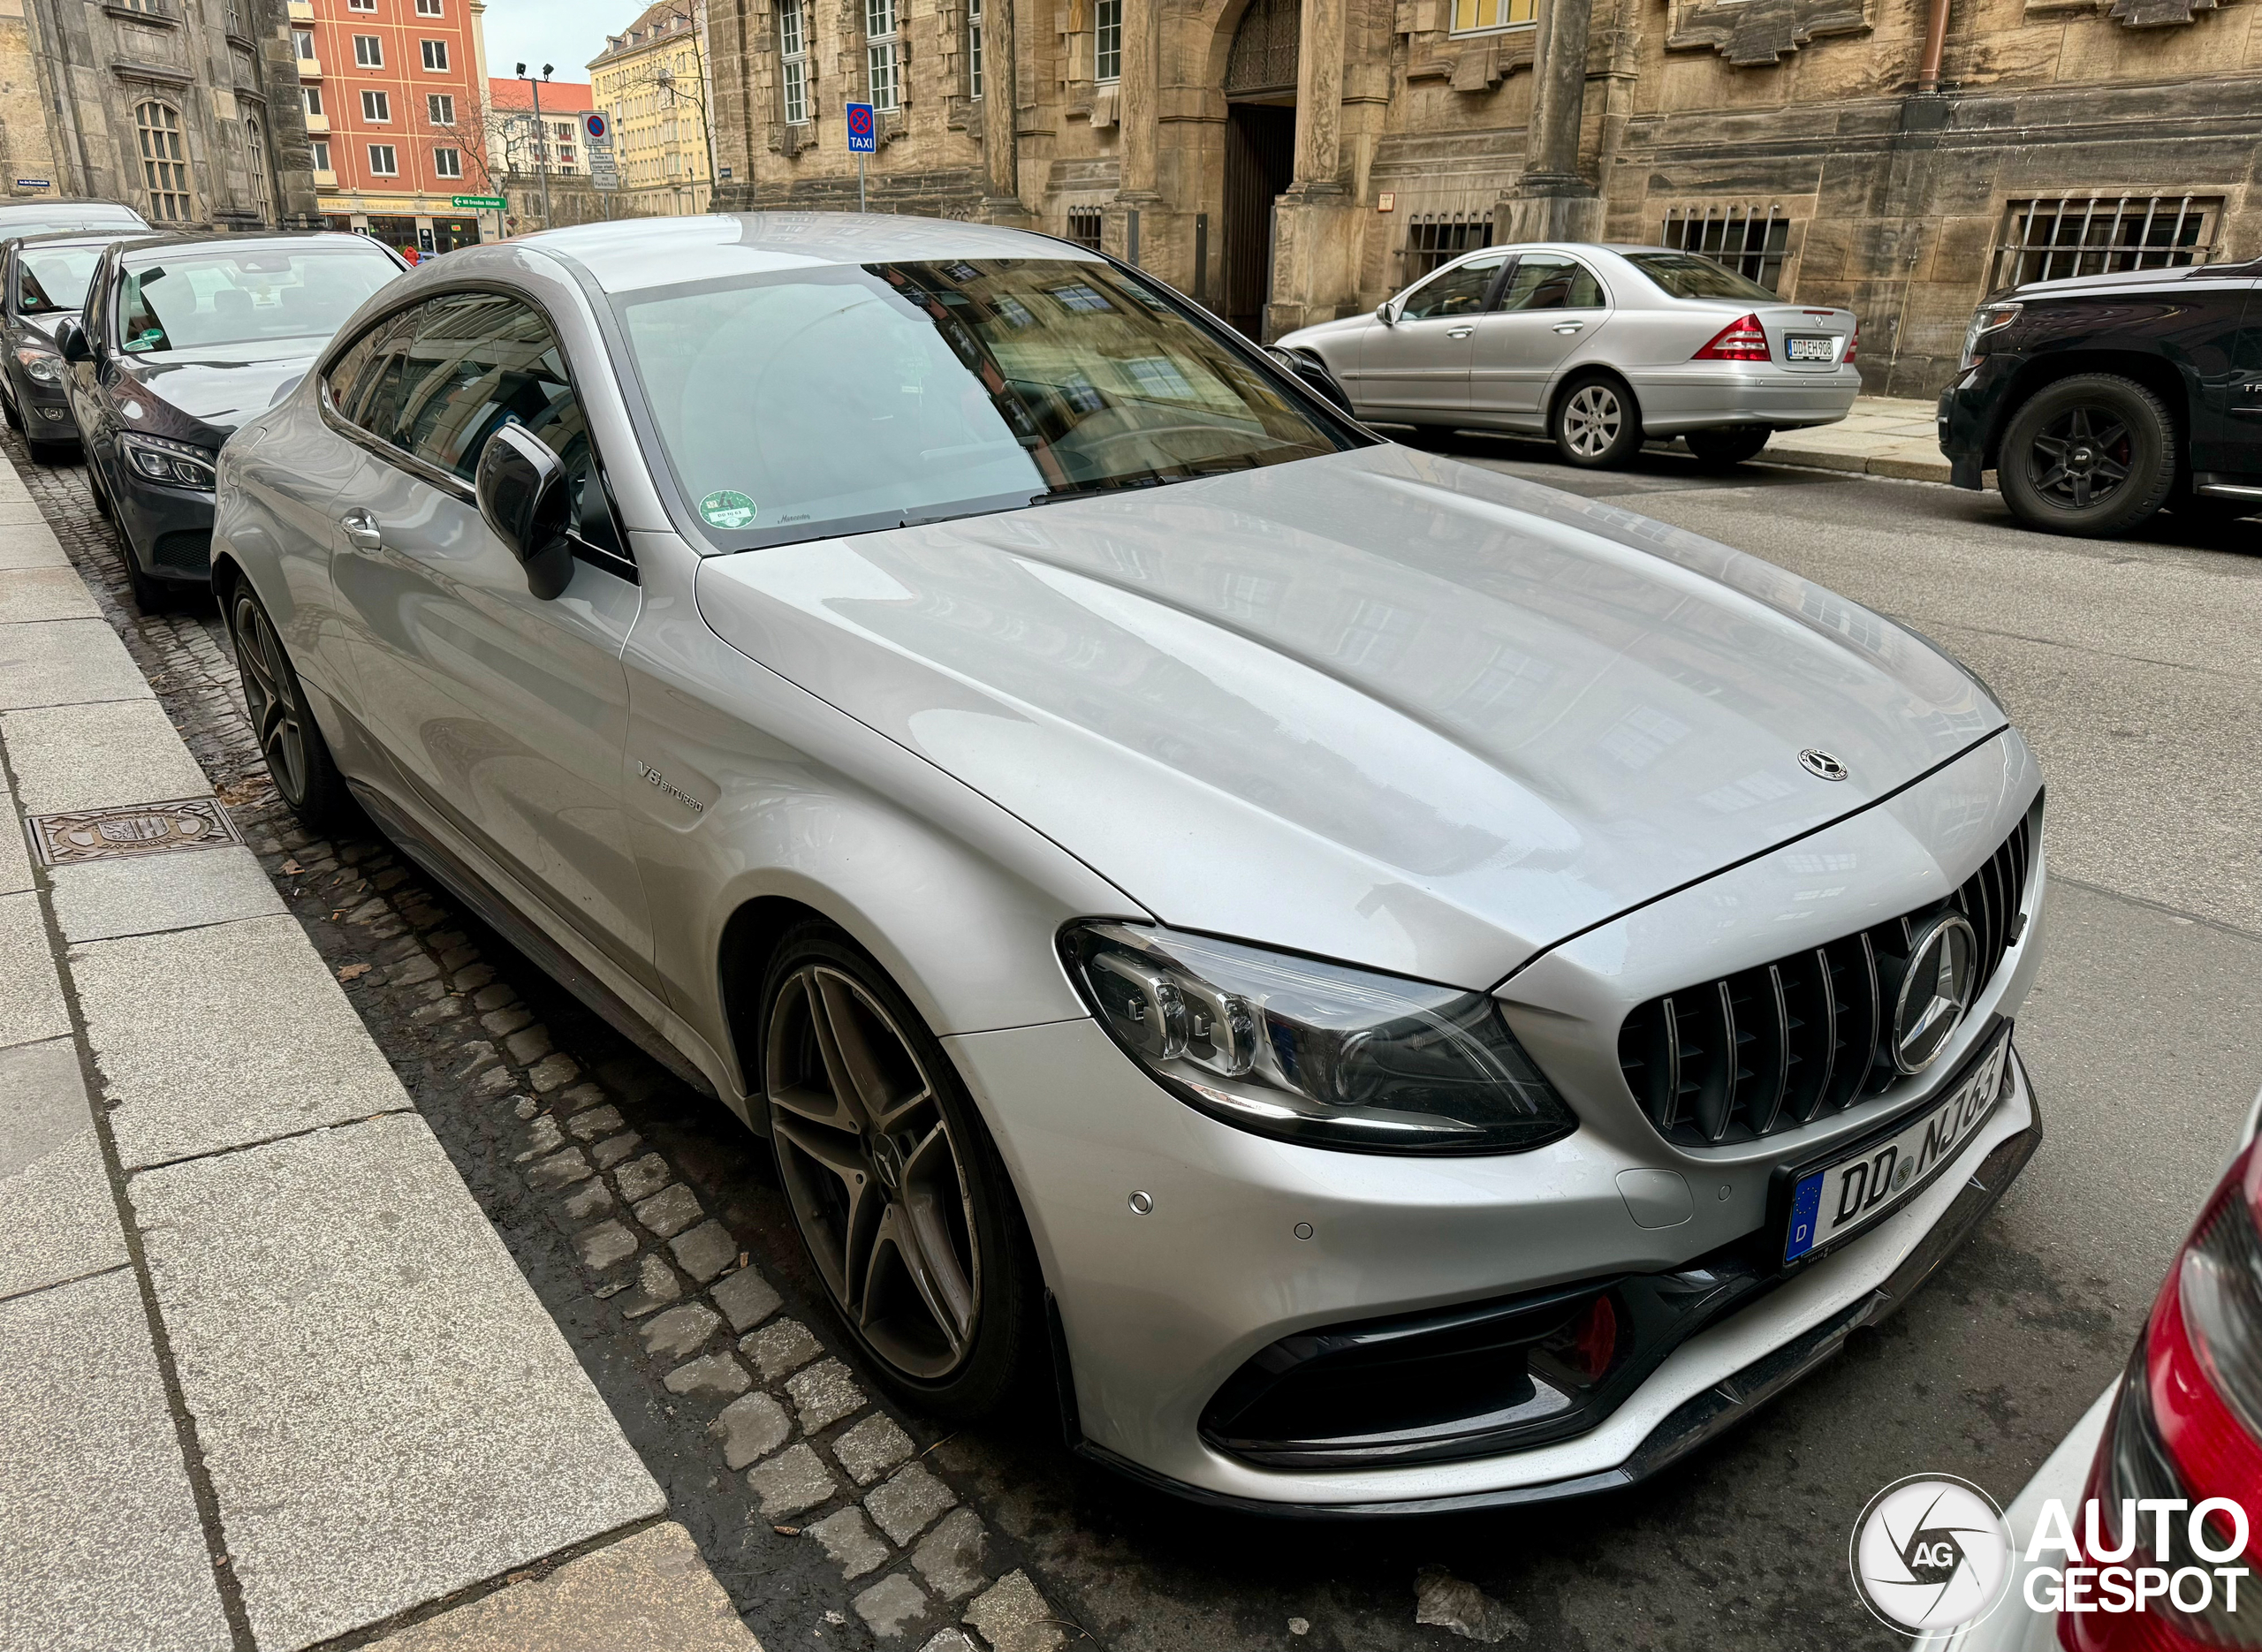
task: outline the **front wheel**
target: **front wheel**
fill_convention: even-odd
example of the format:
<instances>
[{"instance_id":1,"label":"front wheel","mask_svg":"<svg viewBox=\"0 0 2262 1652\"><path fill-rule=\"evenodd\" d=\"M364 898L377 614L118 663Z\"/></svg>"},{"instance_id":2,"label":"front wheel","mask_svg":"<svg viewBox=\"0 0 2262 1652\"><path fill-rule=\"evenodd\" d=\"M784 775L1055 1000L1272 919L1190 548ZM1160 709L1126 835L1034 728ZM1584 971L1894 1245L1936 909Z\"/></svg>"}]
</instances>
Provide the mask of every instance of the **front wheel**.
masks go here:
<instances>
[{"instance_id":1,"label":"front wheel","mask_svg":"<svg viewBox=\"0 0 2262 1652\"><path fill-rule=\"evenodd\" d=\"M303 687L269 615L247 582L239 580L223 602L235 650L247 711L270 776L285 802L309 829L322 830L351 814L350 795L307 704Z\"/></svg>"},{"instance_id":2,"label":"front wheel","mask_svg":"<svg viewBox=\"0 0 2262 1652\"><path fill-rule=\"evenodd\" d=\"M1684 440L1699 464L1708 469L1727 469L1753 458L1765 447L1772 430L1765 426L1747 426L1692 431L1685 434Z\"/></svg>"},{"instance_id":3,"label":"front wheel","mask_svg":"<svg viewBox=\"0 0 2262 1652\"><path fill-rule=\"evenodd\" d=\"M1614 377L1595 375L1573 382L1558 402L1553 422L1554 441L1563 458L1573 465L1587 468L1616 468L1628 463L1643 441L1639 409L1624 384Z\"/></svg>"},{"instance_id":4,"label":"front wheel","mask_svg":"<svg viewBox=\"0 0 2262 1652\"><path fill-rule=\"evenodd\" d=\"M1999 482L2006 503L2026 526L2048 532L2088 536L2123 534L2152 516L2168 498L2176 478L2176 433L2173 418L2161 400L2142 384L2117 375L2093 374L2066 378L2046 386L2016 411L2005 431L1998 460Z\"/></svg>"},{"instance_id":5,"label":"front wheel","mask_svg":"<svg viewBox=\"0 0 2262 1652\"><path fill-rule=\"evenodd\" d=\"M1041 1291L1036 1262L1004 1164L940 1044L885 974L840 930L813 921L787 934L769 969L763 996L763 1080L780 1182L803 1245L842 1325L884 1381L928 1412L951 1421L971 1421L995 1412L1035 1369L1041 1339Z\"/></svg>"}]
</instances>

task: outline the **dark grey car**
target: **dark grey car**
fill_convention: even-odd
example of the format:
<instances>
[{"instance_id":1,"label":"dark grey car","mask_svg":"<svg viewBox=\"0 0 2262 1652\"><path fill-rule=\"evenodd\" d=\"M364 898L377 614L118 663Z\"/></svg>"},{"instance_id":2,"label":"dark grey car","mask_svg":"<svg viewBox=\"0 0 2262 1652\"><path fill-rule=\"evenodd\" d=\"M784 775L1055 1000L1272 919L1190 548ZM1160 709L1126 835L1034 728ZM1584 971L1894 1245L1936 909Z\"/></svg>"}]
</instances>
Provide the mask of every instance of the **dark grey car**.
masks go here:
<instances>
[{"instance_id":1,"label":"dark grey car","mask_svg":"<svg viewBox=\"0 0 2262 1652\"><path fill-rule=\"evenodd\" d=\"M105 201L62 199L27 201L0 207L0 239L31 236L60 231L107 230L120 234L152 228L137 210L122 203Z\"/></svg>"},{"instance_id":2,"label":"dark grey car","mask_svg":"<svg viewBox=\"0 0 2262 1652\"><path fill-rule=\"evenodd\" d=\"M340 232L241 236L164 236L113 244L95 265L81 314L57 324L55 342L67 366L65 386L87 456L94 496L118 527L135 600L146 610L163 607L179 588L209 584L215 467L220 448L233 431L302 376L339 324L408 266L398 254L367 237Z\"/></svg>"},{"instance_id":3,"label":"dark grey car","mask_svg":"<svg viewBox=\"0 0 2262 1652\"><path fill-rule=\"evenodd\" d=\"M68 404L65 365L54 337L58 322L81 311L90 279L106 248L122 238L113 231L65 231L0 242L0 407L11 426L24 433L34 459L54 458L79 445L79 430Z\"/></svg>"}]
</instances>

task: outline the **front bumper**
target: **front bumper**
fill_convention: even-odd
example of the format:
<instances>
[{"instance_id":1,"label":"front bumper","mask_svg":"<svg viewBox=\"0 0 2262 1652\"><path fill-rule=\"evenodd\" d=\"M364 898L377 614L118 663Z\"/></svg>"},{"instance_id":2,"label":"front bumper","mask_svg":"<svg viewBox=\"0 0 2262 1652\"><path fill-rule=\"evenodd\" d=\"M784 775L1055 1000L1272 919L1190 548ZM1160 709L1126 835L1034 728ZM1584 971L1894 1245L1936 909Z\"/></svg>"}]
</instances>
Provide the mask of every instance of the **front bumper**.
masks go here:
<instances>
[{"instance_id":1,"label":"front bumper","mask_svg":"<svg viewBox=\"0 0 2262 1652\"><path fill-rule=\"evenodd\" d=\"M1972 367L1964 369L1940 396L1935 414L1939 448L1950 463L1952 485L1971 489L1981 489L1985 470L1993 467L2006 389L2019 366L2019 359L2008 353L1982 354Z\"/></svg>"},{"instance_id":2,"label":"front bumper","mask_svg":"<svg viewBox=\"0 0 2262 1652\"><path fill-rule=\"evenodd\" d=\"M153 579L187 585L209 585L216 496L209 492L156 483L143 477L118 453L104 476L121 527L142 571Z\"/></svg>"},{"instance_id":3,"label":"front bumper","mask_svg":"<svg viewBox=\"0 0 2262 1652\"><path fill-rule=\"evenodd\" d=\"M1689 430L1740 425L1796 429L1844 420L1861 389L1860 372L1851 365L1824 372L1795 371L1778 365L1705 362L1626 370L1641 407L1644 434L1656 439Z\"/></svg>"},{"instance_id":4,"label":"front bumper","mask_svg":"<svg viewBox=\"0 0 2262 1652\"><path fill-rule=\"evenodd\" d=\"M7 362L8 390L30 441L59 443L78 441L80 433L70 408L67 390L63 383L45 384L33 379L20 363L11 360Z\"/></svg>"}]
</instances>

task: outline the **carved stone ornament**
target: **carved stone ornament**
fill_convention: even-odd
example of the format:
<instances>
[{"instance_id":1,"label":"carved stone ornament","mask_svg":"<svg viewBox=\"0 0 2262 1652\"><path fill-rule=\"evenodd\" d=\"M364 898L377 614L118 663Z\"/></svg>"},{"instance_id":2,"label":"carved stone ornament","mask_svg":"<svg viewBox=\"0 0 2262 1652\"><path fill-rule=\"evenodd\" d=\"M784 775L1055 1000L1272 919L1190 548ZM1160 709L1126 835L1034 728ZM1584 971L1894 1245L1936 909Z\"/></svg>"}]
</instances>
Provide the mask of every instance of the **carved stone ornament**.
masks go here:
<instances>
[{"instance_id":1,"label":"carved stone ornament","mask_svg":"<svg viewBox=\"0 0 2262 1652\"><path fill-rule=\"evenodd\" d=\"M2107 15L2132 29L2188 25L2197 21L2197 13L2215 10L2219 0L2115 0Z\"/></svg>"},{"instance_id":2,"label":"carved stone ornament","mask_svg":"<svg viewBox=\"0 0 2262 1652\"><path fill-rule=\"evenodd\" d=\"M1818 36L1863 32L1870 27L1865 0L1714 0L1679 7L1667 44L1671 49L1712 46L1738 67L1772 64ZM2118 0L2118 4L2182 4L2184 0Z\"/></svg>"}]
</instances>

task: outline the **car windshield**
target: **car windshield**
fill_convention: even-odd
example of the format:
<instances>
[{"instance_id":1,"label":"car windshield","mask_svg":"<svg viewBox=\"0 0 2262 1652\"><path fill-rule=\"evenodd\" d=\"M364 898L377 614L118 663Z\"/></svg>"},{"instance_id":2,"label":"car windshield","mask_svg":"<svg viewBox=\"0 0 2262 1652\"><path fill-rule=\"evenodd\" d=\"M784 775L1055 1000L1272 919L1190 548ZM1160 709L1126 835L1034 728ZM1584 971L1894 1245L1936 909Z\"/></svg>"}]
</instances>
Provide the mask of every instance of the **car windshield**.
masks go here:
<instances>
[{"instance_id":1,"label":"car windshield","mask_svg":"<svg viewBox=\"0 0 2262 1652\"><path fill-rule=\"evenodd\" d=\"M174 248L150 254L148 264L127 269L120 302L121 347L135 353L234 345L274 338L330 336L369 296L401 272L397 263L373 245L366 248L336 246L220 253Z\"/></svg>"},{"instance_id":2,"label":"car windshield","mask_svg":"<svg viewBox=\"0 0 2262 1652\"><path fill-rule=\"evenodd\" d=\"M1778 302L1780 295L1702 255L1680 252L1629 252L1623 256L1663 291L1674 298L1696 299L1716 299Z\"/></svg>"},{"instance_id":3,"label":"car windshield","mask_svg":"<svg viewBox=\"0 0 2262 1652\"><path fill-rule=\"evenodd\" d=\"M1356 439L1276 386L1264 372L1129 276L1089 261L1006 258L823 267L634 292L614 300L670 466L702 519L734 549L854 532L1288 462L1340 450Z\"/></svg>"},{"instance_id":4,"label":"car windshield","mask_svg":"<svg viewBox=\"0 0 2262 1652\"><path fill-rule=\"evenodd\" d=\"M19 254L17 303L19 314L34 315L78 310L83 306L90 277L104 250L102 246L92 244L24 248Z\"/></svg>"}]
</instances>

